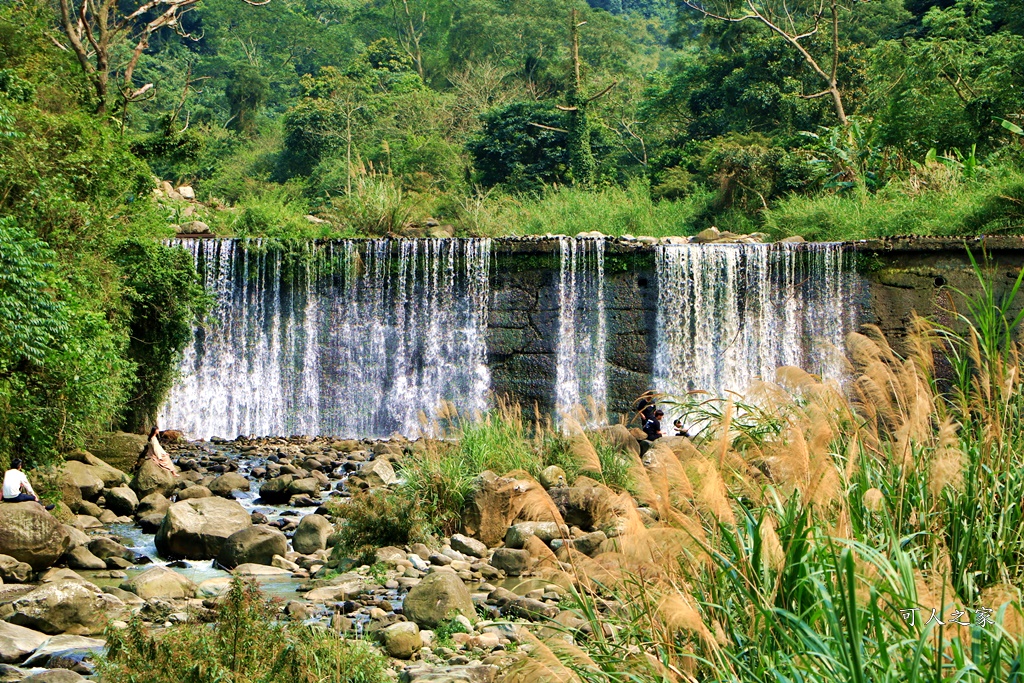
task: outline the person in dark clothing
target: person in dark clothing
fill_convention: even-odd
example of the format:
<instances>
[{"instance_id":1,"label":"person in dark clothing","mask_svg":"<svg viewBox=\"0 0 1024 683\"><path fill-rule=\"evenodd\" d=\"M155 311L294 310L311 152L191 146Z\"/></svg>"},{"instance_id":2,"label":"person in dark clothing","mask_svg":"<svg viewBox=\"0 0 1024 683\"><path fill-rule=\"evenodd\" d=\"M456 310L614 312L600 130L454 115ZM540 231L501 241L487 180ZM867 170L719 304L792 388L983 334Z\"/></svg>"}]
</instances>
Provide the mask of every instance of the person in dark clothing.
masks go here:
<instances>
[{"instance_id":1,"label":"person in dark clothing","mask_svg":"<svg viewBox=\"0 0 1024 683\"><path fill-rule=\"evenodd\" d=\"M653 441L663 436L661 429L661 419L664 415L663 411L657 410L653 413L653 417L646 422L643 429L646 435L647 441Z\"/></svg>"},{"instance_id":2,"label":"person in dark clothing","mask_svg":"<svg viewBox=\"0 0 1024 683\"><path fill-rule=\"evenodd\" d=\"M639 421L642 428L652 419L654 419L654 415L657 409L654 401L648 396L642 396L636 403L638 413Z\"/></svg>"}]
</instances>

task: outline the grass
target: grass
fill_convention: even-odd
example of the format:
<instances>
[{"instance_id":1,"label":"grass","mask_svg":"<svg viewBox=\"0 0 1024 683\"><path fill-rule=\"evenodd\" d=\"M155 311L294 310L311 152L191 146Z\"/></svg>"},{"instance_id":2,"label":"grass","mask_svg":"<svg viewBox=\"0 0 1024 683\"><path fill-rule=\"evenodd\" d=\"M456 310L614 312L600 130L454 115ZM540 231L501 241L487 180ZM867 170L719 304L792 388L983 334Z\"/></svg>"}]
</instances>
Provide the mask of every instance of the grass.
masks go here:
<instances>
[{"instance_id":1,"label":"grass","mask_svg":"<svg viewBox=\"0 0 1024 683\"><path fill-rule=\"evenodd\" d=\"M679 681L871 683L1021 682L1024 657L1024 613L1021 609L1024 558L1021 507L1024 496L1024 384L1009 312L1013 299L987 296L964 312L958 334L918 321L905 355L897 355L877 332L849 337L852 380L846 389L793 369L782 369L774 385L763 385L743 399L749 410L725 400L700 405L706 426L693 441L655 447L645 468L631 471L639 497L656 509L658 521L642 521L629 498L620 499L620 536L593 558L570 552L568 576L561 564L541 561L542 571L575 585L573 609L584 625L583 629L550 624L554 637L530 639L530 656L509 670L503 681ZM959 358L952 382L938 382L933 372L936 353Z\"/></svg>"},{"instance_id":2,"label":"grass","mask_svg":"<svg viewBox=\"0 0 1024 683\"><path fill-rule=\"evenodd\" d=\"M774 236L802 235L809 240L825 241L861 239L897 235L931 235L942 236L1019 233L1024 229L1024 173L1007 167L975 181L967 181L935 187L919 186L912 180L895 180L876 194L859 193L794 196L782 201L763 214L764 228Z\"/></svg>"},{"instance_id":3,"label":"grass","mask_svg":"<svg viewBox=\"0 0 1024 683\"><path fill-rule=\"evenodd\" d=\"M236 683L385 683L391 680L387 673L387 660L361 641L346 640L329 630L282 620L275 604L266 600L256 584L236 577L219 607L213 625L190 623L172 629L148 631L136 616L125 629L110 628L107 633L108 651L98 664L99 679L107 683L210 683L217 681Z\"/></svg>"}]
</instances>

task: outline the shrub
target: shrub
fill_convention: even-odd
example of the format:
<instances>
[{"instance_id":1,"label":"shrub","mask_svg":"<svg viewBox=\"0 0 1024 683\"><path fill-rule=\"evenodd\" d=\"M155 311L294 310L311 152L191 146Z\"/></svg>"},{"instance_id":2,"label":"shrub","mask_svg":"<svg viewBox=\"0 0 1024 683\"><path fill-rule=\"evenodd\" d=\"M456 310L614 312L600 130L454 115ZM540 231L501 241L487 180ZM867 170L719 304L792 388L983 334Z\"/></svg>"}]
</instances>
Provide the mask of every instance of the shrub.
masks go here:
<instances>
[{"instance_id":1,"label":"shrub","mask_svg":"<svg viewBox=\"0 0 1024 683\"><path fill-rule=\"evenodd\" d=\"M361 492L345 503L332 507L332 516L344 518L340 528L338 546L341 551L358 558L368 564L375 564L375 549L386 546L403 546L410 543L427 541L430 537L430 524L418 499L405 491L397 492L386 490Z\"/></svg>"},{"instance_id":2,"label":"shrub","mask_svg":"<svg viewBox=\"0 0 1024 683\"><path fill-rule=\"evenodd\" d=\"M216 680L238 683L384 683L388 681L386 660L362 642L345 640L323 628L281 621L274 605L266 600L256 584L235 578L217 613L213 626L191 623L172 629L150 632L136 616L125 630L111 628L107 633L108 652L98 665L99 678L106 683L209 683Z\"/></svg>"}]
</instances>

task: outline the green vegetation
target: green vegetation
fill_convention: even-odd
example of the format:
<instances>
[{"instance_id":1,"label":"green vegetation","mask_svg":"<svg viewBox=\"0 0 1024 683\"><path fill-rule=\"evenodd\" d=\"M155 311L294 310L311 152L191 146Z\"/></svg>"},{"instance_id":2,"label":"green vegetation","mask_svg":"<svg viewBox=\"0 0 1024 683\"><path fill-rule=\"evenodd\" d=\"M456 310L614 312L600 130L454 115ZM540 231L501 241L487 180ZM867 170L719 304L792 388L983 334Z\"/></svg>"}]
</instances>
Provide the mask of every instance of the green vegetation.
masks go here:
<instances>
[{"instance_id":1,"label":"green vegetation","mask_svg":"<svg viewBox=\"0 0 1024 683\"><path fill-rule=\"evenodd\" d=\"M236 578L220 604L213 624L191 623L170 629L148 632L137 617L124 629L111 628L107 633L108 651L99 664L99 677L109 683L208 683L212 681L230 681L236 683L384 683L389 680L386 660L363 642L343 639L333 631L283 620L274 604L266 600L255 583Z\"/></svg>"}]
</instances>

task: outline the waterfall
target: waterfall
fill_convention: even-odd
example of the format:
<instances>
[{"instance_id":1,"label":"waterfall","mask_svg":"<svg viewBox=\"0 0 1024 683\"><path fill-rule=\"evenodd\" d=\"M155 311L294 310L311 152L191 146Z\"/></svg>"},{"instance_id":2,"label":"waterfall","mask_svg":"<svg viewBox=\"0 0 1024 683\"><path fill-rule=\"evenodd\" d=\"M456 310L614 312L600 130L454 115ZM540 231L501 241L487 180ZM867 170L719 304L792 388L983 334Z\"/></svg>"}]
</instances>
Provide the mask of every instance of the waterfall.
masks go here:
<instances>
[{"instance_id":1,"label":"waterfall","mask_svg":"<svg viewBox=\"0 0 1024 683\"><path fill-rule=\"evenodd\" d=\"M657 247L658 304L654 366L654 389L679 396L690 390L705 390L721 396L728 392L743 392L757 378L773 379L777 366L794 365L829 378L841 378L843 370L842 351L846 334L854 328L856 313L854 284L841 243L773 244L674 245Z\"/></svg>"},{"instance_id":2,"label":"waterfall","mask_svg":"<svg viewBox=\"0 0 1024 683\"><path fill-rule=\"evenodd\" d=\"M489 381L485 343L491 243L486 239L346 240L304 244L297 252L269 248L261 241L179 239L171 242L190 251L215 304L210 320L195 330L193 342L184 352L180 375L158 417L161 427L180 429L192 438L245 435L327 434L342 436L385 436L397 431L413 437L423 431L422 417L432 418L442 399L452 401L460 410L485 410Z\"/></svg>"},{"instance_id":3,"label":"waterfall","mask_svg":"<svg viewBox=\"0 0 1024 683\"><path fill-rule=\"evenodd\" d=\"M560 237L560 255L559 290L558 296L559 318L557 345L555 398L556 413L564 415L576 406L586 406L592 401L602 415L607 401L606 361L606 323L604 293L604 239L583 239Z\"/></svg>"}]
</instances>

